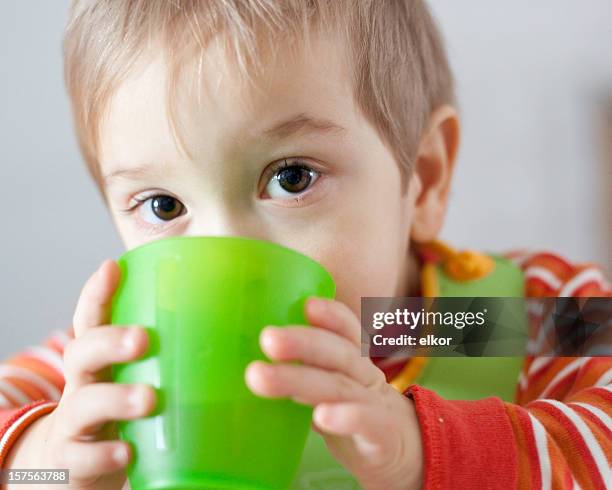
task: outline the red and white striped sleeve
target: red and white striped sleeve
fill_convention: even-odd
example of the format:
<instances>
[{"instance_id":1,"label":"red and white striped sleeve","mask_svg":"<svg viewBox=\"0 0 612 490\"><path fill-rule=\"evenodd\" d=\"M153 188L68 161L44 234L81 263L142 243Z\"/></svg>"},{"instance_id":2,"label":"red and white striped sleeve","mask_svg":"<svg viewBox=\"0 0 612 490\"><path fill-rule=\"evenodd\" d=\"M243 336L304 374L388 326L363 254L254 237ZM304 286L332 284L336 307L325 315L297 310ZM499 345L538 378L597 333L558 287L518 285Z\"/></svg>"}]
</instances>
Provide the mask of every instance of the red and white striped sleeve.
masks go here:
<instances>
[{"instance_id":1,"label":"red and white striped sleeve","mask_svg":"<svg viewBox=\"0 0 612 490\"><path fill-rule=\"evenodd\" d=\"M606 489L612 488L612 357L558 358L527 358L518 383L515 403L507 403L496 397L472 401L444 400L431 391L416 385L411 386L405 393L414 399L421 428L425 456L424 489L443 488ZM527 296L554 296L611 297L612 290L599 267L593 264L573 264L552 253L514 252L508 256L522 266L525 273L525 287Z\"/></svg>"},{"instance_id":2,"label":"red and white striped sleeve","mask_svg":"<svg viewBox=\"0 0 612 490\"><path fill-rule=\"evenodd\" d=\"M521 474L544 487L571 488L610 488L612 482L612 357L557 358L536 357L526 359L517 390L516 405L506 404L519 447ZM510 257L524 269L526 280L526 292L528 296L586 297L612 297L612 290L600 267L593 263L573 264L554 253L518 253Z\"/></svg>"},{"instance_id":3,"label":"red and white striped sleeve","mask_svg":"<svg viewBox=\"0 0 612 490\"><path fill-rule=\"evenodd\" d=\"M0 468L2 468L12 446L21 433L33 422L42 416L52 411L57 405L62 393L64 386L63 355L64 347L74 336L72 328L65 330L56 330L40 345L29 347L0 364Z\"/></svg>"}]
</instances>

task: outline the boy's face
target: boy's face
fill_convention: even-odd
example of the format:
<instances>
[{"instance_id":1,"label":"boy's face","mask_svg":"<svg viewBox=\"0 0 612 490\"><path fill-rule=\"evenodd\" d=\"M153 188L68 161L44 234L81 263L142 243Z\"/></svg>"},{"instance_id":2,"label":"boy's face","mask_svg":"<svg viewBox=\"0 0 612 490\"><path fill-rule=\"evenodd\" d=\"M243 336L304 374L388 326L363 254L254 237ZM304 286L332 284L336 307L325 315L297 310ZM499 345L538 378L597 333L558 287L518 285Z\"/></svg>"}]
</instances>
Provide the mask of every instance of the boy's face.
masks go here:
<instances>
[{"instance_id":1,"label":"boy's face","mask_svg":"<svg viewBox=\"0 0 612 490\"><path fill-rule=\"evenodd\" d=\"M189 69L177 88L176 112L180 123L179 131L190 157L176 147L166 110L166 67L162 58L152 59L145 69L120 84L101 126L99 162L112 217L127 249L167 236L182 235L235 235L270 240L308 255L328 269L337 283L337 298L359 315L361 296L389 296L411 294L409 283L416 277L415 263L408 250L415 192L401 193L401 175L396 161L371 124L361 114L355 104L344 55L335 41L313 37L312 51L296 59L279 54L277 63L265 67L265 80L258 80L259 91L252 90L240 77L217 44L211 43L201 66L200 89L191 82L198 76L198 66Z\"/></svg>"}]
</instances>

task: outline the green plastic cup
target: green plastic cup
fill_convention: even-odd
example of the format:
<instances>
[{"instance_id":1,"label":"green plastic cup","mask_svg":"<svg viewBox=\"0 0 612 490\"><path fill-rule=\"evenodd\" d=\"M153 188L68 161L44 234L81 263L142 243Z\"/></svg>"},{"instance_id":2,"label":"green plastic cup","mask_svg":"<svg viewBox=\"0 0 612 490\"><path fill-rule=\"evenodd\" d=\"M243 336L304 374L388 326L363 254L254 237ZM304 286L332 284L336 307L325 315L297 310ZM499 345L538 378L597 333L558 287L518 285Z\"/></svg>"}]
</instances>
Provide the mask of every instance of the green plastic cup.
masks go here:
<instances>
[{"instance_id":1,"label":"green plastic cup","mask_svg":"<svg viewBox=\"0 0 612 490\"><path fill-rule=\"evenodd\" d=\"M112 323L118 327L137 324L147 327L150 342L148 352L137 361L112 366L113 380L120 383L148 383L156 389L158 402L154 412L145 418L118 422L120 438L132 444L134 456L127 469L131 490L266 489L283 489L289 487L298 467L310 427L312 408L289 400L259 397L250 391L245 382L245 368L254 359L267 359L259 347L259 334L265 325L307 324L304 315L304 303L308 296L335 297L335 285L330 274L317 262L295 251L270 242L242 237L192 237L168 237L126 252L118 261L122 275L112 306Z\"/></svg>"}]
</instances>

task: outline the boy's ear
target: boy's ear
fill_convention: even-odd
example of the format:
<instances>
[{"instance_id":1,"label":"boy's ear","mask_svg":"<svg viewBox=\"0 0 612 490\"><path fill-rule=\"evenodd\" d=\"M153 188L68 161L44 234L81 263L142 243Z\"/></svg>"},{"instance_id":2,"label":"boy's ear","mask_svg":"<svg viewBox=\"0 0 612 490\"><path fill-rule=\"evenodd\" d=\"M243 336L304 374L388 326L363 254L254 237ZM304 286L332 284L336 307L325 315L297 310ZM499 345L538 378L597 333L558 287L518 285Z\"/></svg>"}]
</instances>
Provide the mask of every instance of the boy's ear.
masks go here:
<instances>
[{"instance_id":1,"label":"boy's ear","mask_svg":"<svg viewBox=\"0 0 612 490\"><path fill-rule=\"evenodd\" d=\"M443 224L454 166L460 138L460 125L457 112L452 106L444 105L435 110L431 115L427 126L420 141L410 182L411 191L415 193L414 202L414 211L410 234L411 240L418 243L430 241L436 238Z\"/></svg>"}]
</instances>

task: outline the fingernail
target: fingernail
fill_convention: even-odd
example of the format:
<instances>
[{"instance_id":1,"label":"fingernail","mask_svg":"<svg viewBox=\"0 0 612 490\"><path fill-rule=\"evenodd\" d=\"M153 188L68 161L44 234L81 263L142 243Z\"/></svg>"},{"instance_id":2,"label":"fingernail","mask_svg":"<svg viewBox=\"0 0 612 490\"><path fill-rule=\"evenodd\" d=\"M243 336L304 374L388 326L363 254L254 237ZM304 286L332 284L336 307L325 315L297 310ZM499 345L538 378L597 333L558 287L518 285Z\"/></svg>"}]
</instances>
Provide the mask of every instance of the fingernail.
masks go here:
<instances>
[{"instance_id":1,"label":"fingernail","mask_svg":"<svg viewBox=\"0 0 612 490\"><path fill-rule=\"evenodd\" d=\"M122 340L122 344L125 351L128 354L133 352L136 346L137 338L139 334L138 330L136 328L132 328L127 330L124 334Z\"/></svg>"},{"instance_id":2,"label":"fingernail","mask_svg":"<svg viewBox=\"0 0 612 490\"><path fill-rule=\"evenodd\" d=\"M127 462L128 456L127 450L125 446L122 445L115 448L112 455L114 460L119 463L123 464L123 463Z\"/></svg>"},{"instance_id":3,"label":"fingernail","mask_svg":"<svg viewBox=\"0 0 612 490\"><path fill-rule=\"evenodd\" d=\"M141 387L132 388L130 393L128 396L128 402L131 407L136 410L140 411L142 405L143 397L143 391Z\"/></svg>"},{"instance_id":4,"label":"fingernail","mask_svg":"<svg viewBox=\"0 0 612 490\"><path fill-rule=\"evenodd\" d=\"M255 362L250 365L249 370L252 374L253 370L258 371L259 371L259 375L255 377L267 376L269 375L271 366L269 363L262 361L253 361Z\"/></svg>"},{"instance_id":5,"label":"fingernail","mask_svg":"<svg viewBox=\"0 0 612 490\"><path fill-rule=\"evenodd\" d=\"M261 335L261 344L263 349L264 347L264 350L272 345L273 341L273 331L276 327L269 325L264 328Z\"/></svg>"},{"instance_id":6,"label":"fingernail","mask_svg":"<svg viewBox=\"0 0 612 490\"><path fill-rule=\"evenodd\" d=\"M333 419L334 414L333 413L333 408L328 405L319 404L321 405L316 406L314 412L313 417L315 421L318 425L323 427L330 423Z\"/></svg>"},{"instance_id":7,"label":"fingernail","mask_svg":"<svg viewBox=\"0 0 612 490\"><path fill-rule=\"evenodd\" d=\"M106 264L107 260L104 260L99 266L95 273L95 276L99 276L101 273Z\"/></svg>"},{"instance_id":8,"label":"fingernail","mask_svg":"<svg viewBox=\"0 0 612 490\"><path fill-rule=\"evenodd\" d=\"M327 302L323 299L316 297L312 297L309 299L310 307L313 309L317 312L321 313L322 312L327 308Z\"/></svg>"}]
</instances>

